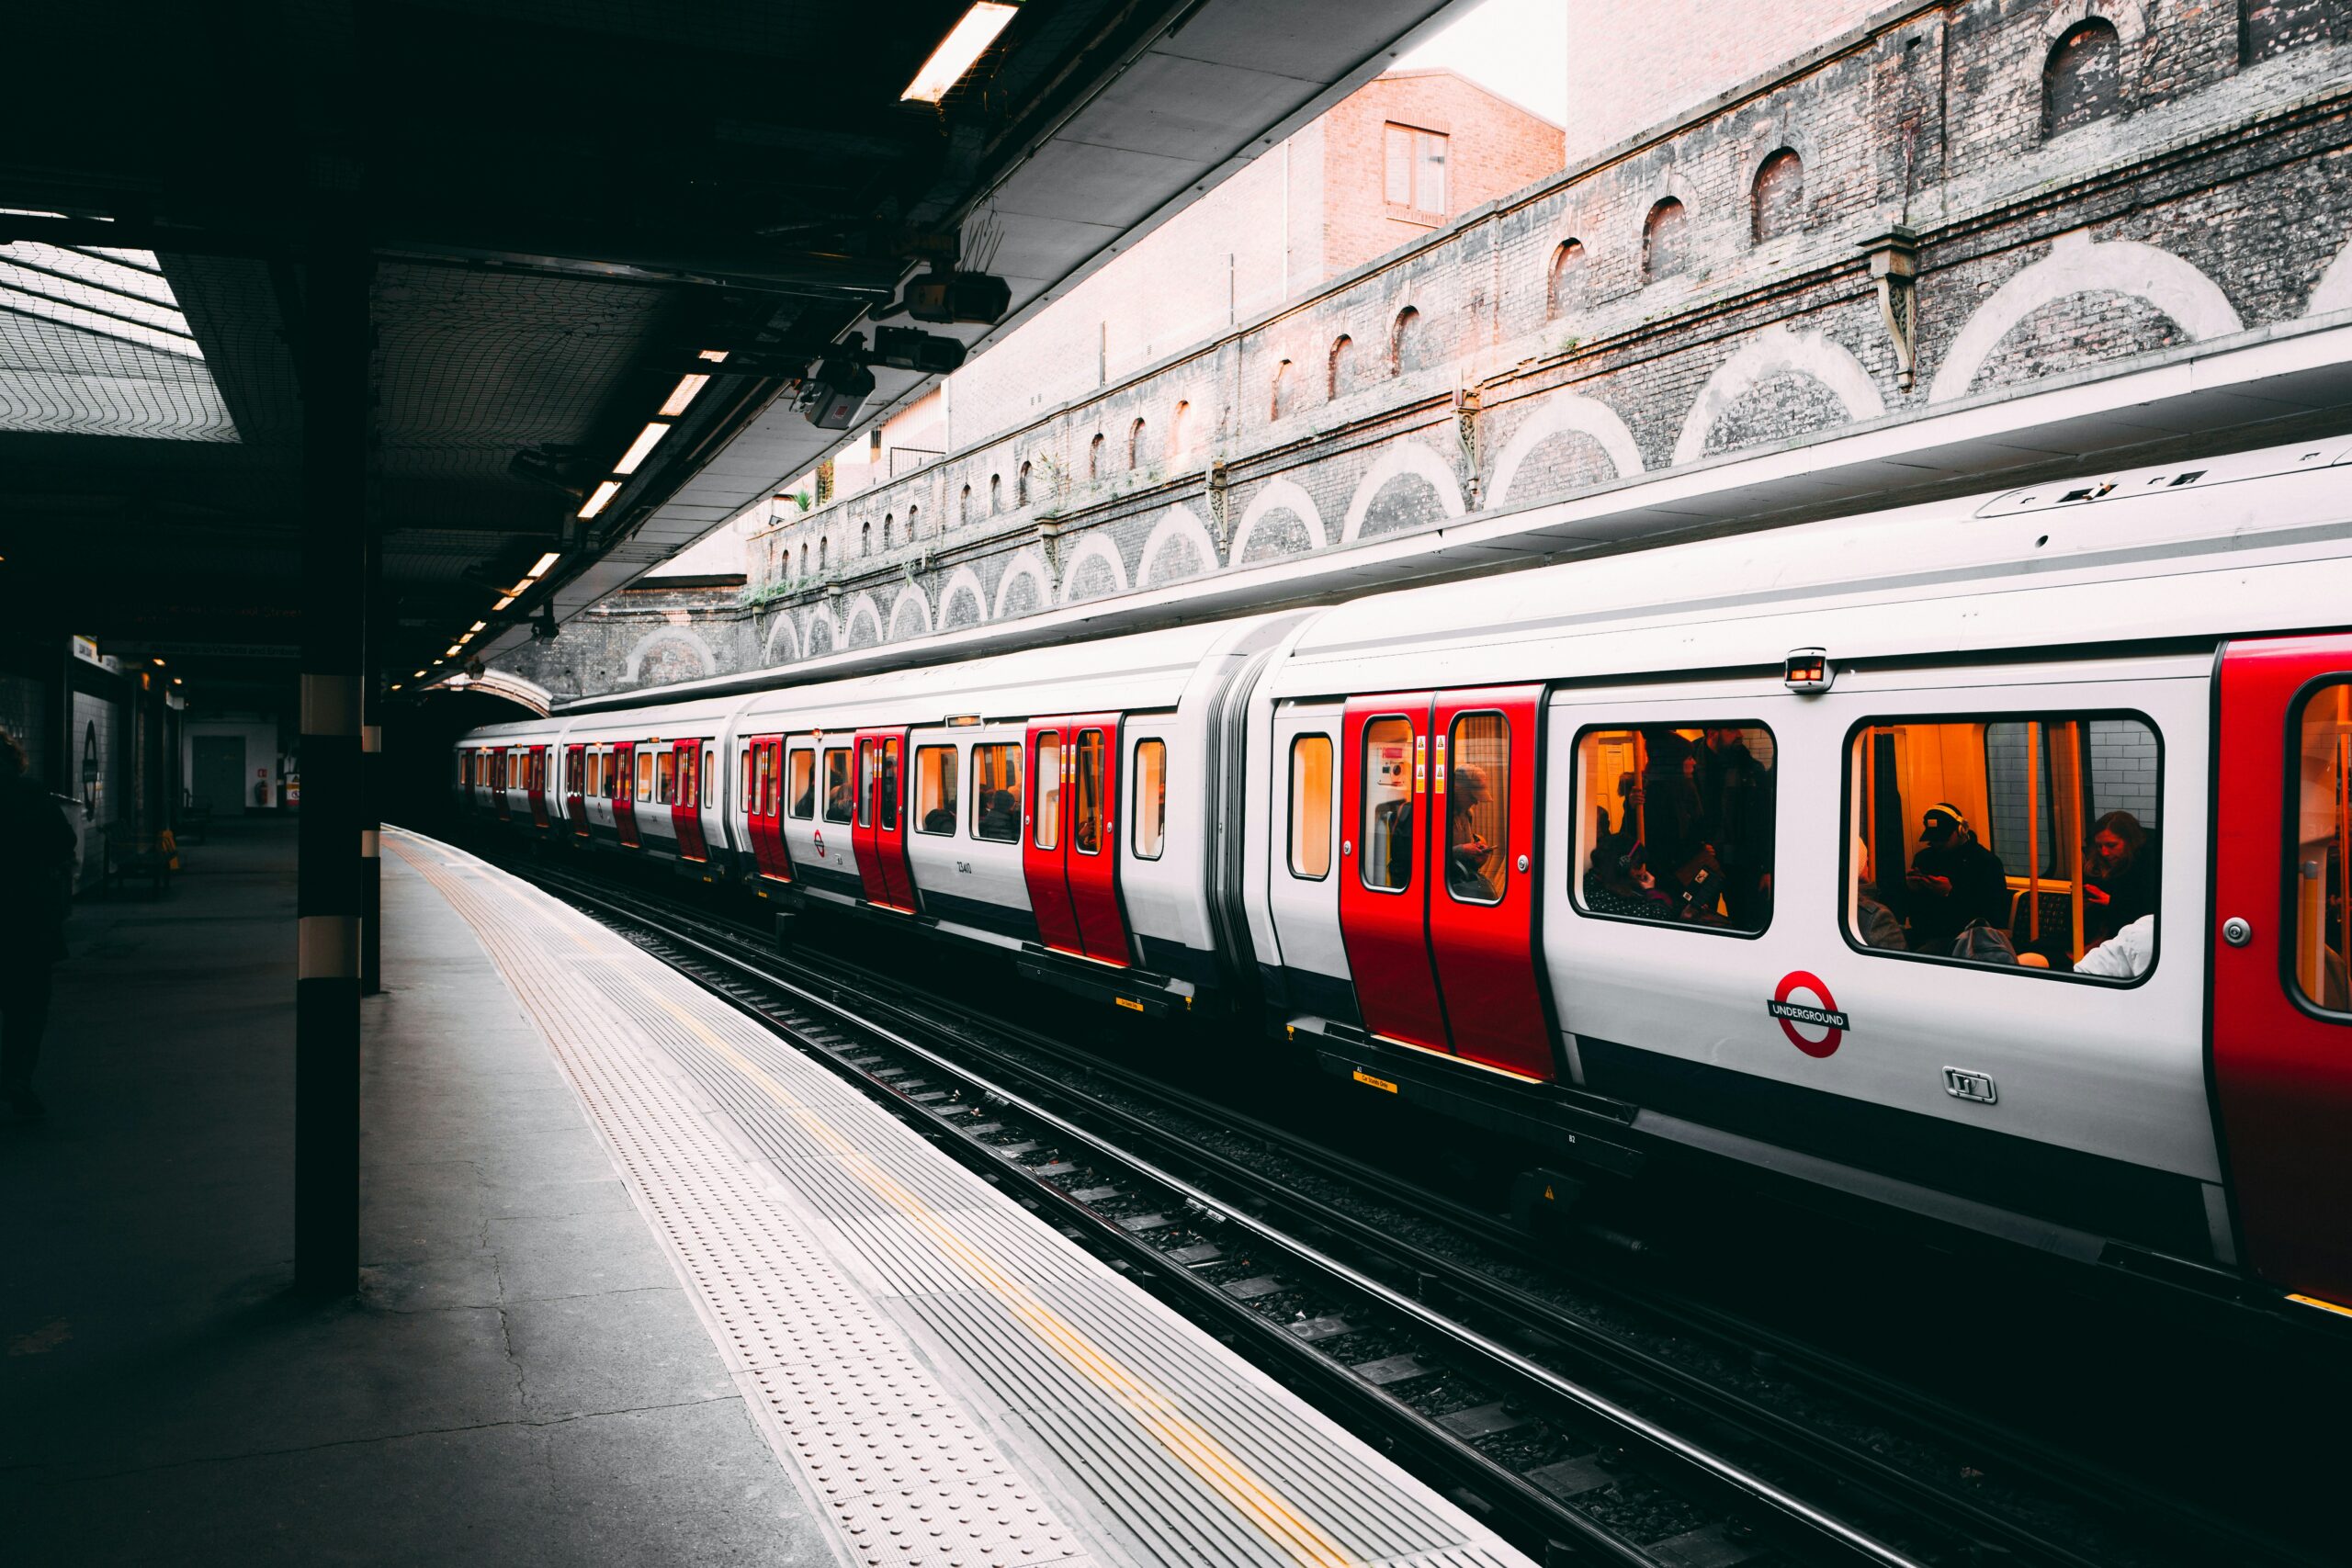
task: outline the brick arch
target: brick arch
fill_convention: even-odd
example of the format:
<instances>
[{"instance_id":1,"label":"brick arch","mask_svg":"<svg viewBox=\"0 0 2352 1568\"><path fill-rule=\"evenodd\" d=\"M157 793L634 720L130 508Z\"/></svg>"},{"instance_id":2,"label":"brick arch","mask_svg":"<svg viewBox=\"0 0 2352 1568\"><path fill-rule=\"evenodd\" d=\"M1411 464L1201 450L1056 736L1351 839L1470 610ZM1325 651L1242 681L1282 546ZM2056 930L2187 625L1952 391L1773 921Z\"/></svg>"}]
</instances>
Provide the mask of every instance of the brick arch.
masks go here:
<instances>
[{"instance_id":1,"label":"brick arch","mask_svg":"<svg viewBox=\"0 0 2352 1568\"><path fill-rule=\"evenodd\" d=\"M1266 514L1278 510L1287 510L1297 515L1311 533L1310 549L1320 548L1329 543L1329 534L1312 496L1295 480L1278 478L1264 484L1245 510L1235 532L1229 561L1236 566L1244 560L1253 533Z\"/></svg>"},{"instance_id":2,"label":"brick arch","mask_svg":"<svg viewBox=\"0 0 2352 1568\"><path fill-rule=\"evenodd\" d=\"M776 615L763 642L763 656L767 665L780 665L797 661L801 656L801 640L790 615ZM789 650L780 652L780 645Z\"/></svg>"},{"instance_id":3,"label":"brick arch","mask_svg":"<svg viewBox=\"0 0 2352 1568\"><path fill-rule=\"evenodd\" d=\"M1529 455L1548 436L1579 433L1592 438L1611 459L1620 479L1640 474L1645 469L1636 440L1623 420L1610 406L1591 397L1570 395L1555 397L1543 403L1514 433L1498 457L1487 494L1491 497L1490 506L1507 502L1519 470Z\"/></svg>"},{"instance_id":4,"label":"brick arch","mask_svg":"<svg viewBox=\"0 0 2352 1568\"><path fill-rule=\"evenodd\" d=\"M1069 604L1070 592L1079 576L1080 568L1090 559L1102 559L1108 563L1114 585L1113 594L1126 592L1130 584L1125 564L1114 544L1102 533L1094 533L1084 538L1068 557L1062 573L1061 593L1056 603Z\"/></svg>"},{"instance_id":5,"label":"brick arch","mask_svg":"<svg viewBox=\"0 0 2352 1568\"><path fill-rule=\"evenodd\" d=\"M1802 376L1826 387L1856 422L1874 418L1885 412L1883 400L1869 373L1849 351L1820 333L1794 333L1778 322L1758 331L1713 374L1701 390L1678 438L1673 461L1679 465L1702 457L1710 432L1744 393L1779 376Z\"/></svg>"},{"instance_id":6,"label":"brick arch","mask_svg":"<svg viewBox=\"0 0 2352 1568\"><path fill-rule=\"evenodd\" d=\"M1365 516L1381 489L1393 479L1408 473L1426 479L1436 491L1447 518L1462 517L1465 509L1458 479L1449 463L1419 441L1407 440L1394 444L1383 451L1355 489L1342 525L1340 543L1350 543L1360 537Z\"/></svg>"},{"instance_id":7,"label":"brick arch","mask_svg":"<svg viewBox=\"0 0 2352 1568\"><path fill-rule=\"evenodd\" d=\"M2129 58L2133 47L2143 41L2149 31L2144 0L2060 0L2044 17L2041 31L2045 50L2085 21L2101 19L2114 27L2127 59L2122 67L2128 86L2137 86L2135 67Z\"/></svg>"},{"instance_id":8,"label":"brick arch","mask_svg":"<svg viewBox=\"0 0 2352 1568\"><path fill-rule=\"evenodd\" d=\"M931 605L920 587L910 584L903 588L893 602L888 622L888 640L897 642L928 636L933 628ZM899 627L910 610L916 628L901 637Z\"/></svg>"},{"instance_id":9,"label":"brick arch","mask_svg":"<svg viewBox=\"0 0 2352 1568\"><path fill-rule=\"evenodd\" d=\"M858 646L857 637L861 621L871 627L871 642L865 646L879 646L886 640L880 612L870 594L860 594L842 621L841 646L845 649Z\"/></svg>"},{"instance_id":10,"label":"brick arch","mask_svg":"<svg viewBox=\"0 0 2352 1568\"><path fill-rule=\"evenodd\" d=\"M807 658L817 658L839 651L844 645L842 627L837 615L824 606L811 606L802 627L802 645Z\"/></svg>"},{"instance_id":11,"label":"brick arch","mask_svg":"<svg viewBox=\"0 0 2352 1568\"><path fill-rule=\"evenodd\" d=\"M2352 243L2347 243L2337 254L2313 288L2307 300L2304 312L2305 316L2315 316L2340 310L2352 310Z\"/></svg>"},{"instance_id":12,"label":"brick arch","mask_svg":"<svg viewBox=\"0 0 2352 1568\"><path fill-rule=\"evenodd\" d=\"M1139 554L1140 567L1135 584L1138 589L1152 584L1160 550L1172 539L1190 539L1196 550L1201 564L1196 577L1216 571L1220 564L1213 536L1189 508L1181 504L1174 506L1148 536Z\"/></svg>"},{"instance_id":13,"label":"brick arch","mask_svg":"<svg viewBox=\"0 0 2352 1568\"><path fill-rule=\"evenodd\" d=\"M934 626L946 626L953 619L953 608L959 595L968 595L974 606L972 625L984 624L989 617L989 600L975 570L967 565L958 568L949 579L940 597L938 614L934 621Z\"/></svg>"},{"instance_id":14,"label":"brick arch","mask_svg":"<svg viewBox=\"0 0 2352 1568\"><path fill-rule=\"evenodd\" d=\"M990 619L1001 619L1005 614L1010 587L1015 580L1025 577L1032 581L1040 608L1050 607L1055 601L1042 558L1033 549L1023 549L1008 566L999 583L992 604Z\"/></svg>"},{"instance_id":15,"label":"brick arch","mask_svg":"<svg viewBox=\"0 0 2352 1568\"><path fill-rule=\"evenodd\" d=\"M718 673L718 660L715 650L701 634L687 626L665 626L639 640L627 656L624 679L630 682L638 682L643 665L650 654L668 641L682 644L693 650L702 664L702 673L707 676Z\"/></svg>"},{"instance_id":16,"label":"brick arch","mask_svg":"<svg viewBox=\"0 0 2352 1568\"><path fill-rule=\"evenodd\" d=\"M1965 397L1989 356L2011 329L2039 308L2086 291L2111 291L2143 299L2179 326L2190 338L2201 341L2244 330L2239 314L2217 285L2190 262L2137 240L2096 243L2083 231L2055 240L2048 255L2016 273L1969 317L1945 355L1928 394L1931 404Z\"/></svg>"}]
</instances>

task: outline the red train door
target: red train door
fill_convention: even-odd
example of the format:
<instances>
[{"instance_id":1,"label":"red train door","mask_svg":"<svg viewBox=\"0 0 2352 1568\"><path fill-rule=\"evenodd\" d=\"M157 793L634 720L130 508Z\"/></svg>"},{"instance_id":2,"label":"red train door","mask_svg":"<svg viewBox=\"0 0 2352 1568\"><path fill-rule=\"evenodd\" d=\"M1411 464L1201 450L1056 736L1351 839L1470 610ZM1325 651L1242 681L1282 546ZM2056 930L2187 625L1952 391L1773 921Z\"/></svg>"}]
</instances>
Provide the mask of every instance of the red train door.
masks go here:
<instances>
[{"instance_id":1,"label":"red train door","mask_svg":"<svg viewBox=\"0 0 2352 1568\"><path fill-rule=\"evenodd\" d=\"M613 761L617 773L613 798L615 823L620 843L626 848L641 848L641 841L635 818L635 793L636 782L634 743L619 742L615 745Z\"/></svg>"},{"instance_id":2,"label":"red train door","mask_svg":"<svg viewBox=\"0 0 2352 1568\"><path fill-rule=\"evenodd\" d=\"M1085 950L1069 892L1067 870L1069 745L1064 721L1032 722L1028 728L1023 848L1023 872L1043 944L1049 948L1081 955Z\"/></svg>"},{"instance_id":3,"label":"red train door","mask_svg":"<svg viewBox=\"0 0 2352 1568\"><path fill-rule=\"evenodd\" d=\"M682 739L674 743L674 788L672 807L673 824L682 861L707 862L708 858L701 815L701 799L703 756L701 740Z\"/></svg>"},{"instance_id":4,"label":"red train door","mask_svg":"<svg viewBox=\"0 0 2352 1568\"><path fill-rule=\"evenodd\" d=\"M503 823L511 819L508 795L509 773L511 766L509 752L504 748L497 748L484 753L492 766L492 781L493 807L497 819Z\"/></svg>"},{"instance_id":5,"label":"red train door","mask_svg":"<svg viewBox=\"0 0 2352 1568\"><path fill-rule=\"evenodd\" d=\"M865 896L870 903L914 913L914 897L905 845L904 802L904 731L859 731L854 739L857 799L852 840Z\"/></svg>"},{"instance_id":6,"label":"red train door","mask_svg":"<svg viewBox=\"0 0 2352 1568\"><path fill-rule=\"evenodd\" d=\"M2352 1307L2352 1162L2344 1153L2352 1125L2352 996L2346 996L2346 923L2352 923L2352 636L2272 638L2230 644L2222 656L2214 820L2215 851L2211 1064L2239 1224L2253 1270L2291 1291Z\"/></svg>"},{"instance_id":7,"label":"red train door","mask_svg":"<svg viewBox=\"0 0 2352 1568\"><path fill-rule=\"evenodd\" d=\"M576 836L587 838L591 831L585 805L584 791L586 766L586 746L574 744L567 747L563 784L567 816Z\"/></svg>"},{"instance_id":8,"label":"red train door","mask_svg":"<svg viewBox=\"0 0 2352 1568\"><path fill-rule=\"evenodd\" d=\"M1070 903L1085 954L1098 962L1123 966L1130 964L1132 946L1124 921L1117 887L1118 839L1115 814L1119 781L1120 715L1080 716L1067 721L1072 740L1065 751L1069 770L1066 871Z\"/></svg>"},{"instance_id":9,"label":"red train door","mask_svg":"<svg viewBox=\"0 0 2352 1568\"><path fill-rule=\"evenodd\" d=\"M1425 692L1350 699L1343 718L1340 919L1342 938L1365 1030L1387 1039L1444 1052L1449 1041L1427 938L1429 778L1432 696Z\"/></svg>"},{"instance_id":10,"label":"red train door","mask_svg":"<svg viewBox=\"0 0 2352 1568\"><path fill-rule=\"evenodd\" d=\"M791 882L789 861L782 832L784 744L780 738L756 738L750 741L744 755L744 798L748 833L758 874L773 881Z\"/></svg>"},{"instance_id":11,"label":"red train door","mask_svg":"<svg viewBox=\"0 0 2352 1568\"><path fill-rule=\"evenodd\" d=\"M548 748L544 745L536 745L529 748L526 768L526 780L534 826L544 831L551 825L547 806L547 777Z\"/></svg>"},{"instance_id":12,"label":"red train door","mask_svg":"<svg viewBox=\"0 0 2352 1568\"><path fill-rule=\"evenodd\" d=\"M1538 1079L1554 1077L1550 1032L1538 987L1534 940L1537 736L1540 685L1437 693L1430 738L1426 877L1429 949L1453 1052L1466 1059Z\"/></svg>"}]
</instances>

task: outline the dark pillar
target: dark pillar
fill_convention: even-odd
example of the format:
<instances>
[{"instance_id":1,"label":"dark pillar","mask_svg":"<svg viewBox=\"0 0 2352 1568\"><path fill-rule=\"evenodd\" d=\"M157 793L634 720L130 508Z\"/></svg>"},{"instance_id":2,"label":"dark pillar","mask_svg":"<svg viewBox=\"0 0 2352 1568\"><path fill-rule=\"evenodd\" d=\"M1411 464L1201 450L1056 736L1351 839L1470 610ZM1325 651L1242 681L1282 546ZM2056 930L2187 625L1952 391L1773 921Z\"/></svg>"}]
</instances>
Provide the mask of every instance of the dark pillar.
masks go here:
<instances>
[{"instance_id":1,"label":"dark pillar","mask_svg":"<svg viewBox=\"0 0 2352 1568\"><path fill-rule=\"evenodd\" d=\"M363 996L378 995L381 988L381 882L380 833L384 770L381 750L385 670L385 641L393 624L386 612L383 585L381 534L373 525L368 529L362 590L368 612L361 687L362 711L359 789L362 817L361 915L359 964L360 991Z\"/></svg>"},{"instance_id":2,"label":"dark pillar","mask_svg":"<svg viewBox=\"0 0 2352 1568\"><path fill-rule=\"evenodd\" d=\"M168 675L152 667L141 676L140 688L134 694L134 714L139 728L139 743L135 750L137 770L134 778L139 838L150 847L160 833L172 825L166 758L168 727L166 721Z\"/></svg>"},{"instance_id":3,"label":"dark pillar","mask_svg":"<svg viewBox=\"0 0 2352 1568\"><path fill-rule=\"evenodd\" d=\"M359 771L370 381L369 257L356 231L321 228L305 270L299 347L304 403L303 669L301 682L296 1137L296 1275L298 1287L310 1293L342 1296L356 1292L358 1262L359 955L362 896Z\"/></svg>"}]
</instances>

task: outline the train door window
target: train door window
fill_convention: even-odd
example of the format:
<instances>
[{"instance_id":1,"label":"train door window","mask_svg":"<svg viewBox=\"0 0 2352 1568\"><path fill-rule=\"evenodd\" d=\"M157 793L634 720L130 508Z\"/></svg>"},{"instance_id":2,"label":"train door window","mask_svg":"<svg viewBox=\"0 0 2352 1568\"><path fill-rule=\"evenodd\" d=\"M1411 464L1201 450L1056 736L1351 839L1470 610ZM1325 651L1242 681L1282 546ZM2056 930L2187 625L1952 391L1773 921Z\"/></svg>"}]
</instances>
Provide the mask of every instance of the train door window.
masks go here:
<instances>
[{"instance_id":1,"label":"train door window","mask_svg":"<svg viewBox=\"0 0 2352 1568\"><path fill-rule=\"evenodd\" d=\"M676 757L673 751L663 751L655 758L655 803L666 805L673 802L676 791Z\"/></svg>"},{"instance_id":2,"label":"train door window","mask_svg":"<svg viewBox=\"0 0 2352 1568\"><path fill-rule=\"evenodd\" d=\"M1332 740L1328 735L1313 734L1297 737L1291 747L1289 869L1295 877L1320 880L1329 874L1331 854L1332 782Z\"/></svg>"},{"instance_id":3,"label":"train door window","mask_svg":"<svg viewBox=\"0 0 2352 1568\"><path fill-rule=\"evenodd\" d=\"M2319 687L2306 698L2300 718L2299 809L2290 820L2295 835L2289 871L2293 909L2292 976L2298 992L2312 1005L2337 1013L2352 1011L2352 982L2347 982L2347 908L2352 908L2352 684L2335 682Z\"/></svg>"},{"instance_id":4,"label":"train door window","mask_svg":"<svg viewBox=\"0 0 2352 1568\"><path fill-rule=\"evenodd\" d=\"M640 802L650 802L651 798L653 754L647 750L638 750L635 754L635 778L634 797Z\"/></svg>"},{"instance_id":5,"label":"train door window","mask_svg":"<svg viewBox=\"0 0 2352 1568\"><path fill-rule=\"evenodd\" d=\"M748 803L747 814L765 817L774 794L773 761L772 751L765 746L755 745L746 753L747 781L745 797Z\"/></svg>"},{"instance_id":6,"label":"train door window","mask_svg":"<svg viewBox=\"0 0 2352 1568\"><path fill-rule=\"evenodd\" d=\"M979 840L1012 843L1019 839L1022 749L1018 743L974 745L972 756L973 838Z\"/></svg>"},{"instance_id":7,"label":"train door window","mask_svg":"<svg viewBox=\"0 0 2352 1568\"><path fill-rule=\"evenodd\" d=\"M1103 799L1105 749L1103 731L1090 728L1078 733L1075 750L1073 822L1073 847L1080 852L1091 855L1100 852L1107 802Z\"/></svg>"},{"instance_id":8,"label":"train door window","mask_svg":"<svg viewBox=\"0 0 2352 1568\"><path fill-rule=\"evenodd\" d=\"M719 767L711 765L712 743L706 741L699 750L696 768L699 774L699 805L703 810L716 809L718 804Z\"/></svg>"},{"instance_id":9,"label":"train door window","mask_svg":"<svg viewBox=\"0 0 2352 1568\"><path fill-rule=\"evenodd\" d=\"M1041 733L1037 742L1037 797L1033 838L1036 848L1049 851L1059 846L1061 772L1061 743L1057 731Z\"/></svg>"},{"instance_id":10,"label":"train door window","mask_svg":"<svg viewBox=\"0 0 2352 1568\"><path fill-rule=\"evenodd\" d=\"M790 815L803 820L813 818L815 810L815 751L806 747L790 750L788 757L788 794L790 801Z\"/></svg>"},{"instance_id":11,"label":"train door window","mask_svg":"<svg viewBox=\"0 0 2352 1568\"><path fill-rule=\"evenodd\" d=\"M2154 968L2160 874L2161 745L2148 721L2131 715L2050 714L1867 721L1854 731L1849 760L1845 903L1849 941L1860 948L2023 972L2132 982Z\"/></svg>"},{"instance_id":12,"label":"train door window","mask_svg":"<svg viewBox=\"0 0 2352 1568\"><path fill-rule=\"evenodd\" d=\"M676 766L677 770L676 798L678 803L689 808L698 808L700 791L698 750L688 750L679 754Z\"/></svg>"},{"instance_id":13,"label":"train door window","mask_svg":"<svg viewBox=\"0 0 2352 1568\"><path fill-rule=\"evenodd\" d=\"M824 820L845 824L852 820L854 793L852 779L851 752L847 748L828 749L824 754L825 790Z\"/></svg>"},{"instance_id":14,"label":"train door window","mask_svg":"<svg viewBox=\"0 0 2352 1568\"><path fill-rule=\"evenodd\" d=\"M920 747L915 753L916 790L915 812L917 830L926 834L953 835L957 820L958 750L953 746Z\"/></svg>"},{"instance_id":15,"label":"train door window","mask_svg":"<svg viewBox=\"0 0 2352 1568\"><path fill-rule=\"evenodd\" d=\"M1377 891L1402 892L1411 885L1413 852L1413 753L1415 739L1411 721L1400 716L1371 719L1364 728L1361 874L1363 886Z\"/></svg>"},{"instance_id":16,"label":"train door window","mask_svg":"<svg viewBox=\"0 0 2352 1568\"><path fill-rule=\"evenodd\" d=\"M1159 860L1163 852L1166 815L1166 742L1159 739L1147 739L1136 743L1134 762L1133 852L1138 859Z\"/></svg>"},{"instance_id":17,"label":"train door window","mask_svg":"<svg viewBox=\"0 0 2352 1568\"><path fill-rule=\"evenodd\" d=\"M744 801L746 815L759 815L761 795L756 786L759 763L758 759L763 754L764 749L755 742L748 744L742 753L742 784L740 796Z\"/></svg>"},{"instance_id":18,"label":"train door window","mask_svg":"<svg viewBox=\"0 0 2352 1568\"><path fill-rule=\"evenodd\" d=\"M1707 719L1620 728L1589 727L1577 737L1574 806L1577 844L1571 880L1578 908L1592 916L1658 921L1746 935L1759 933L1770 923L1776 823L1777 747L1770 728L1753 722Z\"/></svg>"},{"instance_id":19,"label":"train door window","mask_svg":"<svg viewBox=\"0 0 2352 1568\"><path fill-rule=\"evenodd\" d=\"M1445 874L1449 896L1460 902L1486 905L1501 901L1510 871L1504 847L1508 841L1510 738L1508 720L1498 713L1457 715L1450 729L1443 781L1447 811Z\"/></svg>"},{"instance_id":20,"label":"train door window","mask_svg":"<svg viewBox=\"0 0 2352 1568\"><path fill-rule=\"evenodd\" d=\"M876 826L884 831L894 832L899 831L902 790L899 763L901 743L896 737L878 743L876 749L878 753L878 783L876 806Z\"/></svg>"}]
</instances>

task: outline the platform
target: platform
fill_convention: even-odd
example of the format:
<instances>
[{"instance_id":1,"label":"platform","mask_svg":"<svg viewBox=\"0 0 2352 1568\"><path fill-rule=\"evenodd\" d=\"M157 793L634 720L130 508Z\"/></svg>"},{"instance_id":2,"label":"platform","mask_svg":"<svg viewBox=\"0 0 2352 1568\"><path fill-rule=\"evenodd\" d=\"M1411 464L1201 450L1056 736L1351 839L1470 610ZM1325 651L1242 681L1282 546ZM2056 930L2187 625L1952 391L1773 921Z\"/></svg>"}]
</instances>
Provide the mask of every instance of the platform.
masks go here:
<instances>
[{"instance_id":1,"label":"platform","mask_svg":"<svg viewBox=\"0 0 2352 1568\"><path fill-rule=\"evenodd\" d=\"M656 1562L1486 1565L1524 1561L1476 1524L759 1026L600 926L470 857L411 835L386 836L387 995L368 1004L362 1302L326 1313L290 1302L290 839L235 830L198 852L170 901L78 911L40 1128L0 1131L0 1179L8 1183L0 1374L0 1513L12 1522L9 1560Z\"/></svg>"}]
</instances>

